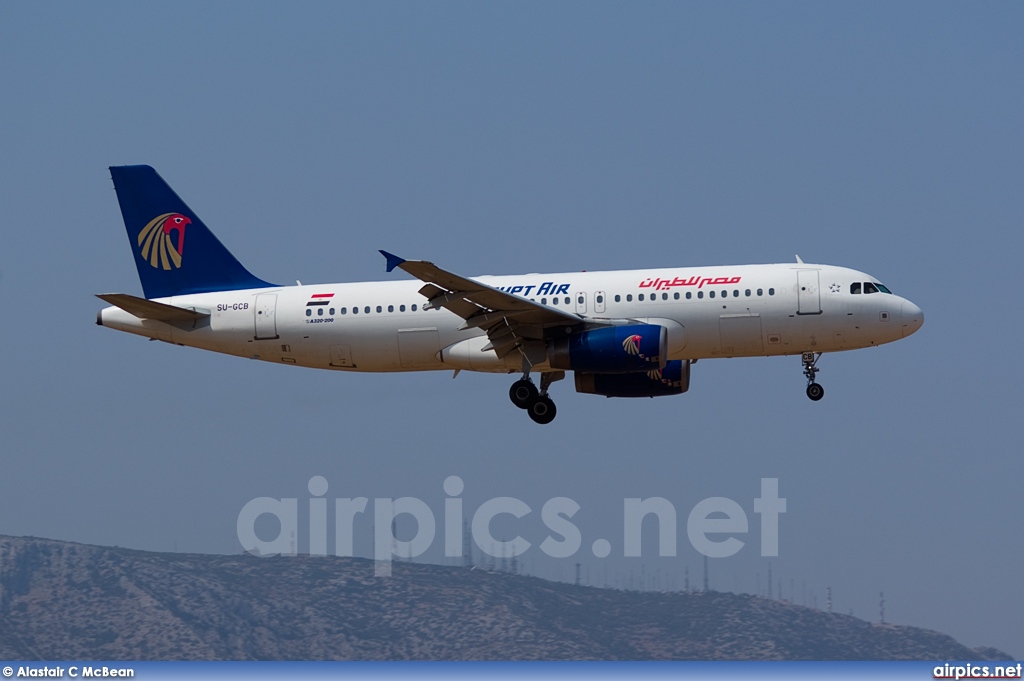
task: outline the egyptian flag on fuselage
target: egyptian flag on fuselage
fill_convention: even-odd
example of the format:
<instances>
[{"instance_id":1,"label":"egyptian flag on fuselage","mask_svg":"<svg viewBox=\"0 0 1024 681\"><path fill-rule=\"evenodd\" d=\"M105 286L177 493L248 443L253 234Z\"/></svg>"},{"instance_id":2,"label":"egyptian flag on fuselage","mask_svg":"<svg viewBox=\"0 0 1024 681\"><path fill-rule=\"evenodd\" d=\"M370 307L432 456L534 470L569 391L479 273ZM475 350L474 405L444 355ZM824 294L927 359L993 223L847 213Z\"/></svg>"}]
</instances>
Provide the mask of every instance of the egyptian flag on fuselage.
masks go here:
<instances>
[{"instance_id":1,"label":"egyptian flag on fuselage","mask_svg":"<svg viewBox=\"0 0 1024 681\"><path fill-rule=\"evenodd\" d=\"M319 294L313 294L310 301L307 303L307 307L324 306L329 304L334 295L333 293L321 293Z\"/></svg>"}]
</instances>

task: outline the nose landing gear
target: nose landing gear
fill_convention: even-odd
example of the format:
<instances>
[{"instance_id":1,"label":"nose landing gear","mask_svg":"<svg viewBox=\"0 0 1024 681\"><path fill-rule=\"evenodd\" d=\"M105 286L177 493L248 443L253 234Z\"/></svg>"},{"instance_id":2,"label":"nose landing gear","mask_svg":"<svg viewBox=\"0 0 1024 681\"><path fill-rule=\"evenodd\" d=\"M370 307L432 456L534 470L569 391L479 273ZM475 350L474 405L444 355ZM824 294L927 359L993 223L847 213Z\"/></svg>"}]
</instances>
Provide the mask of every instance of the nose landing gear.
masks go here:
<instances>
[{"instance_id":1,"label":"nose landing gear","mask_svg":"<svg viewBox=\"0 0 1024 681\"><path fill-rule=\"evenodd\" d=\"M547 424L554 420L557 411L554 403L548 395L548 388L552 382L563 379L565 375L565 371L557 371L553 372L542 372L541 377L541 386L539 390L526 373L523 378L517 381L510 387L509 396L514 405L527 411L531 419L538 424Z\"/></svg>"},{"instance_id":2,"label":"nose landing gear","mask_svg":"<svg viewBox=\"0 0 1024 681\"><path fill-rule=\"evenodd\" d=\"M823 353L804 352L802 355L802 361L804 368L803 374L808 380L806 391L807 396L813 401L818 401L822 399L824 395L824 388L815 381L816 375L820 369L816 367L816 363L820 358Z\"/></svg>"}]
</instances>

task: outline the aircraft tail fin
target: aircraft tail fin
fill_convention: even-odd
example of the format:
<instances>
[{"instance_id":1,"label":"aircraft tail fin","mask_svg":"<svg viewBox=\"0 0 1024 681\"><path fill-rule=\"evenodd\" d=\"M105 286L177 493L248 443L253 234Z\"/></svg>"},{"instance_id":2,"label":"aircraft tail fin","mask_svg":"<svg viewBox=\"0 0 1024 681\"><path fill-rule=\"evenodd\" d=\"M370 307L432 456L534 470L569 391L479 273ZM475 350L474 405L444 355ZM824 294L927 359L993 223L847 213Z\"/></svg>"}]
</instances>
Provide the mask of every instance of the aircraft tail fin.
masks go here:
<instances>
[{"instance_id":1,"label":"aircraft tail fin","mask_svg":"<svg viewBox=\"0 0 1024 681\"><path fill-rule=\"evenodd\" d=\"M109 167L145 296L149 299L188 294L275 286L252 275L220 242L201 220L149 165Z\"/></svg>"}]
</instances>

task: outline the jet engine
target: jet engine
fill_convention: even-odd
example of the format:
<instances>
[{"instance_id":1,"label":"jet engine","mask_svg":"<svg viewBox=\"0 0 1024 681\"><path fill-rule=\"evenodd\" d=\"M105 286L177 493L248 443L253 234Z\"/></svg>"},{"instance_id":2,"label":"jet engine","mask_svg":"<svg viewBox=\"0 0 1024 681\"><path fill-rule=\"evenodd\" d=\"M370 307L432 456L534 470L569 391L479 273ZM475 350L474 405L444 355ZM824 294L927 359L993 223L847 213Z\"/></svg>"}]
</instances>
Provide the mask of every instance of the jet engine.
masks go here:
<instances>
[{"instance_id":1,"label":"jet engine","mask_svg":"<svg viewBox=\"0 0 1024 681\"><path fill-rule=\"evenodd\" d=\"M658 325L627 325L600 328L586 331L555 340L548 347L548 358L550 366L554 369L600 374L624 374L661 369L665 366L668 346L666 328Z\"/></svg>"},{"instance_id":2,"label":"jet engine","mask_svg":"<svg viewBox=\"0 0 1024 681\"><path fill-rule=\"evenodd\" d=\"M576 372L575 383L577 392L602 395L609 397L652 397L681 394L688 390L690 375L690 360L673 360L666 363L663 369L653 369L649 371L619 374Z\"/></svg>"}]
</instances>

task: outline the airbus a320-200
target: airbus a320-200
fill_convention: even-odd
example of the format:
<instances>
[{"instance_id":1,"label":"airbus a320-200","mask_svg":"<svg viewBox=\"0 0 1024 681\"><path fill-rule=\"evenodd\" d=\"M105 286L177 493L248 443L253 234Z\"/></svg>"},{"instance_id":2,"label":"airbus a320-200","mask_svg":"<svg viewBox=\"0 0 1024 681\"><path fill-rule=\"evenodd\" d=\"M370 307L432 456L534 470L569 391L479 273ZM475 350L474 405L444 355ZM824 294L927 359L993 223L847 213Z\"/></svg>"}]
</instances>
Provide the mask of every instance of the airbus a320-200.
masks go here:
<instances>
[{"instance_id":1,"label":"airbus a320-200","mask_svg":"<svg viewBox=\"0 0 1024 681\"><path fill-rule=\"evenodd\" d=\"M817 378L821 353L872 347L909 337L923 325L923 311L912 302L893 293L874 276L844 267L796 263L468 277L449 272L430 262L404 259L383 250L388 273L400 268L414 280L281 286L254 277L226 248L151 166L110 167L110 171L145 297L119 293L97 296L111 305L98 313L97 324L165 342L270 362L337 371L390 372L444 370L520 374L508 391L512 402L539 424L551 423L557 411L548 390L572 371L577 392L614 397L655 397L681 394L689 390L691 367L699 359L791 355L801 356L807 396L817 402L825 393Z\"/></svg>"}]
</instances>

